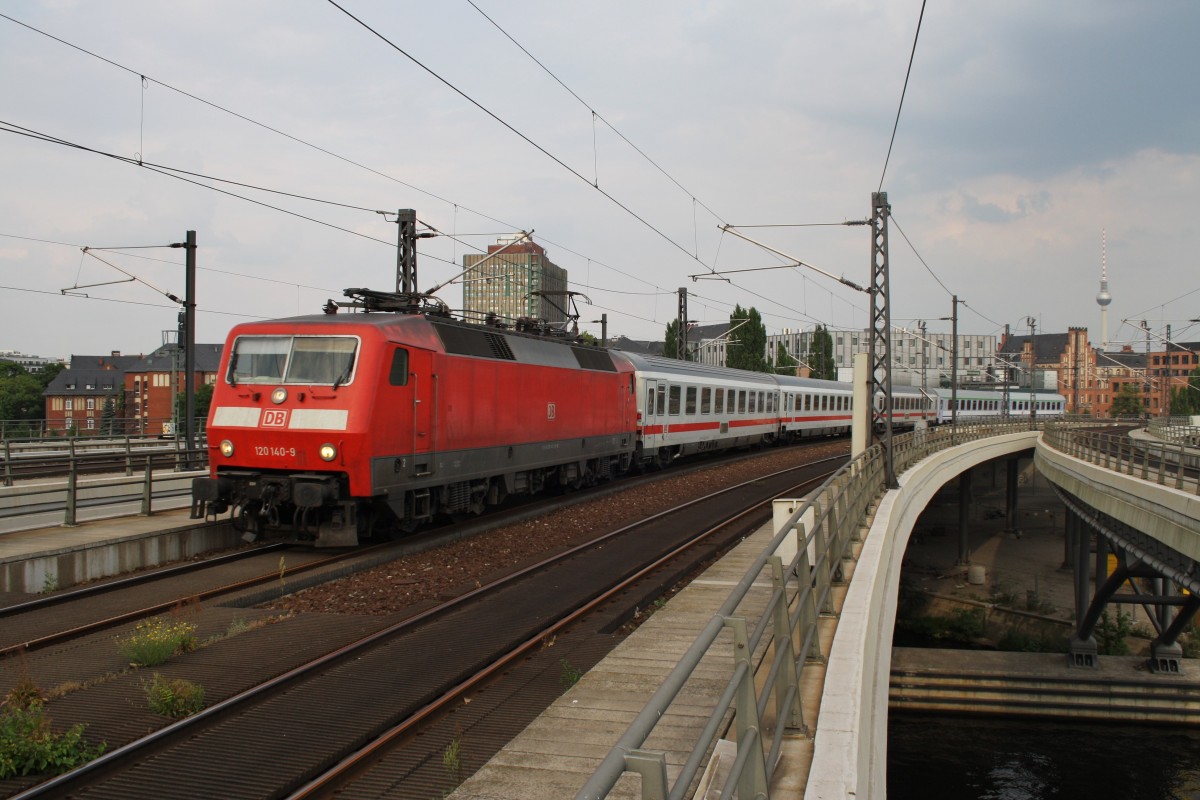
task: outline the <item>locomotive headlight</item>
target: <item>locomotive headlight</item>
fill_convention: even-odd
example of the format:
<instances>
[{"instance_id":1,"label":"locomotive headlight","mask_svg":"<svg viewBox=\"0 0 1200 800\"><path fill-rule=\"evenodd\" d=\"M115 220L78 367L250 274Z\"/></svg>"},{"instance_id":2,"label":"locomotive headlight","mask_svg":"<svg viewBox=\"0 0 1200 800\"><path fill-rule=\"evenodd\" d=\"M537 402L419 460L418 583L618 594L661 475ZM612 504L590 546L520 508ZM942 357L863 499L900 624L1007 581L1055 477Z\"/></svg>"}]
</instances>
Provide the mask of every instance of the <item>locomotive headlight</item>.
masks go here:
<instances>
[{"instance_id":1,"label":"locomotive headlight","mask_svg":"<svg viewBox=\"0 0 1200 800\"><path fill-rule=\"evenodd\" d=\"M234 452L234 448L233 443L229 440L222 440L220 443L219 448L222 455L227 458L232 456Z\"/></svg>"},{"instance_id":2,"label":"locomotive headlight","mask_svg":"<svg viewBox=\"0 0 1200 800\"><path fill-rule=\"evenodd\" d=\"M327 462L333 461L337 455L337 451L334 445L327 443L319 447L319 455L321 459Z\"/></svg>"},{"instance_id":3,"label":"locomotive headlight","mask_svg":"<svg viewBox=\"0 0 1200 800\"><path fill-rule=\"evenodd\" d=\"M279 387L272 391L271 398L272 402L276 404L281 404L288 398L288 393L286 389L282 387Z\"/></svg>"}]
</instances>

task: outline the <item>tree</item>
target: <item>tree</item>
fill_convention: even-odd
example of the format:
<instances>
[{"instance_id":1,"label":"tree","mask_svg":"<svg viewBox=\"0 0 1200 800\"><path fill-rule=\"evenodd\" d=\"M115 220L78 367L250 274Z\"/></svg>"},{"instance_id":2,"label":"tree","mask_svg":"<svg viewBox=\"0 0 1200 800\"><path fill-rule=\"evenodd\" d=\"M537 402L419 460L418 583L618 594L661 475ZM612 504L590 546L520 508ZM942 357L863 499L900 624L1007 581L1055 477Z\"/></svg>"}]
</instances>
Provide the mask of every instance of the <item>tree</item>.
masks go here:
<instances>
[{"instance_id":1,"label":"tree","mask_svg":"<svg viewBox=\"0 0 1200 800\"><path fill-rule=\"evenodd\" d=\"M214 384L204 383L198 386L194 393L194 414L196 419L206 419L210 408L214 389ZM186 416L185 402L185 392L179 392L175 398L175 418L182 421Z\"/></svg>"},{"instance_id":2,"label":"tree","mask_svg":"<svg viewBox=\"0 0 1200 800\"><path fill-rule=\"evenodd\" d=\"M1138 416L1142 415L1144 408L1142 395L1137 384L1133 383L1124 383L1114 398L1111 410L1111 416L1117 417Z\"/></svg>"},{"instance_id":3,"label":"tree","mask_svg":"<svg viewBox=\"0 0 1200 800\"><path fill-rule=\"evenodd\" d=\"M755 308L742 309L740 305L736 305L733 313L730 318L730 335L726 353L726 366L733 368L759 372L772 372L773 370L766 357L766 332L759 313Z\"/></svg>"},{"instance_id":4,"label":"tree","mask_svg":"<svg viewBox=\"0 0 1200 800\"><path fill-rule=\"evenodd\" d=\"M833 355L833 340L827 329L822 325L818 325L811 336L808 357L808 362L811 369L811 377L826 380L835 380L837 376L837 370Z\"/></svg>"},{"instance_id":5,"label":"tree","mask_svg":"<svg viewBox=\"0 0 1200 800\"><path fill-rule=\"evenodd\" d=\"M45 364L40 371L33 376L38 379L44 389L52 382L57 375L67 368L66 364L60 362Z\"/></svg>"},{"instance_id":6,"label":"tree","mask_svg":"<svg viewBox=\"0 0 1200 800\"><path fill-rule=\"evenodd\" d=\"M1173 416L1187 416L1200 414L1200 367L1191 371L1186 385L1172 389L1169 413Z\"/></svg>"},{"instance_id":7,"label":"tree","mask_svg":"<svg viewBox=\"0 0 1200 800\"><path fill-rule=\"evenodd\" d=\"M20 365L12 362L0 362L0 420L39 420L45 416L45 404L42 393L45 386L37 378Z\"/></svg>"},{"instance_id":8,"label":"tree","mask_svg":"<svg viewBox=\"0 0 1200 800\"><path fill-rule=\"evenodd\" d=\"M800 363L788 353L782 342L778 342L776 350L775 367L775 372L794 374L795 369Z\"/></svg>"},{"instance_id":9,"label":"tree","mask_svg":"<svg viewBox=\"0 0 1200 800\"><path fill-rule=\"evenodd\" d=\"M679 342L679 327L678 320L672 320L666 327L663 350L663 356L670 358L677 358Z\"/></svg>"}]
</instances>

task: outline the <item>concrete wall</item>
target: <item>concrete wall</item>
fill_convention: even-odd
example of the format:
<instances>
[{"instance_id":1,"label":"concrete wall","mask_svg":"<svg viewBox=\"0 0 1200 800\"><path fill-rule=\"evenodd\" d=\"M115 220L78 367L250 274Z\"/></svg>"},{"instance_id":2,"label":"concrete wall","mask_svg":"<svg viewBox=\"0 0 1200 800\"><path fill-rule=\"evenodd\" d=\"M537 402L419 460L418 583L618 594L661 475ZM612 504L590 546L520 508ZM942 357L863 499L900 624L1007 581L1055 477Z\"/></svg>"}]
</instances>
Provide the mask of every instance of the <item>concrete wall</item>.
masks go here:
<instances>
[{"instance_id":1,"label":"concrete wall","mask_svg":"<svg viewBox=\"0 0 1200 800\"><path fill-rule=\"evenodd\" d=\"M1152 472L1150 481L1104 468L1047 447L1038 447L1034 461L1038 471L1051 481L1093 508L1138 530L1194 560L1200 560L1200 498L1186 491L1156 484Z\"/></svg>"},{"instance_id":2,"label":"concrete wall","mask_svg":"<svg viewBox=\"0 0 1200 800\"><path fill-rule=\"evenodd\" d=\"M848 797L883 797L886 790L887 714L891 651L902 558L914 525L937 491L960 473L992 459L1013 455L1035 446L1039 433L1028 431L962 445L936 453L899 477L899 489L887 492L882 499L855 566L828 662L826 682L815 736L813 760L805 800L843 800Z\"/></svg>"}]
</instances>

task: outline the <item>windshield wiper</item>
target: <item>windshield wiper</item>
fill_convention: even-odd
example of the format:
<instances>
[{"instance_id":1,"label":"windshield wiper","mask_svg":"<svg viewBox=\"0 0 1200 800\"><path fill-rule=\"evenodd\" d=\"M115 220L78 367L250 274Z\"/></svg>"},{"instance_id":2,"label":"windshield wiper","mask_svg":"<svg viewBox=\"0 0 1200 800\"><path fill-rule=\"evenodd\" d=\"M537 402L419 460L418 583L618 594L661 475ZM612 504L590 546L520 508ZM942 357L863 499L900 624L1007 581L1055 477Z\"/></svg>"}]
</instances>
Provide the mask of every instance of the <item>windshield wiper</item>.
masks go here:
<instances>
[{"instance_id":1,"label":"windshield wiper","mask_svg":"<svg viewBox=\"0 0 1200 800\"><path fill-rule=\"evenodd\" d=\"M341 385L348 380L354 364L354 359L352 355L350 360L343 371L334 382L332 388L336 391L339 387Z\"/></svg>"}]
</instances>

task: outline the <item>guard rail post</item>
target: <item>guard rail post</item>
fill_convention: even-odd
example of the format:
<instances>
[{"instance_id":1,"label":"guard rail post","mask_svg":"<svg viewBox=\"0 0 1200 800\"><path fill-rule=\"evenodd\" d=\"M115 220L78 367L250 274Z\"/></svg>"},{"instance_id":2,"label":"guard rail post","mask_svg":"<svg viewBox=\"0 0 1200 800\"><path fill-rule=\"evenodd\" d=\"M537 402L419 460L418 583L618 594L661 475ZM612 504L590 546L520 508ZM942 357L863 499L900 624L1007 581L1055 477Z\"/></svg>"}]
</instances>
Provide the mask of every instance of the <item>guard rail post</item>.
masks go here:
<instances>
[{"instance_id":1,"label":"guard rail post","mask_svg":"<svg viewBox=\"0 0 1200 800\"><path fill-rule=\"evenodd\" d=\"M4 442L4 486L9 487L13 486L13 482L11 462L11 448L9 440L5 437Z\"/></svg>"},{"instance_id":2,"label":"guard rail post","mask_svg":"<svg viewBox=\"0 0 1200 800\"><path fill-rule=\"evenodd\" d=\"M732 772L737 775L738 796L746 798L766 797L767 787L765 756L762 749L761 730L753 668L745 619L740 617L727 617L724 622L733 631L736 692L734 706L737 749L738 754Z\"/></svg>"},{"instance_id":3,"label":"guard rail post","mask_svg":"<svg viewBox=\"0 0 1200 800\"><path fill-rule=\"evenodd\" d=\"M144 477L142 491L141 516L152 516L152 487L153 483L152 464L152 457L148 455L146 459Z\"/></svg>"},{"instance_id":4,"label":"guard rail post","mask_svg":"<svg viewBox=\"0 0 1200 800\"><path fill-rule=\"evenodd\" d=\"M624 762L627 770L639 774L642 780L641 800L668 800L668 780L666 770L665 754L641 750L632 750L625 757Z\"/></svg>"},{"instance_id":5,"label":"guard rail post","mask_svg":"<svg viewBox=\"0 0 1200 800\"><path fill-rule=\"evenodd\" d=\"M130 436L127 432L125 435L125 474L127 477L131 477L133 473L131 440Z\"/></svg>"},{"instance_id":6,"label":"guard rail post","mask_svg":"<svg viewBox=\"0 0 1200 800\"><path fill-rule=\"evenodd\" d=\"M1179 454L1175 474L1175 487L1178 491L1183 489L1183 476L1186 460L1186 446L1181 443L1177 444Z\"/></svg>"},{"instance_id":7,"label":"guard rail post","mask_svg":"<svg viewBox=\"0 0 1200 800\"><path fill-rule=\"evenodd\" d=\"M819 614L816 593L812 578L813 571L810 564L808 539L803 522L797 522L793 529L797 538L798 557L796 570L800 591L796 599L798 605L799 627L801 631L816 631ZM810 638L807 648L803 646L801 656L806 659L817 659L821 657L819 641L815 635ZM798 576L808 576L806 580Z\"/></svg>"},{"instance_id":8,"label":"guard rail post","mask_svg":"<svg viewBox=\"0 0 1200 800\"><path fill-rule=\"evenodd\" d=\"M776 649L784 652L778 656L781 667L781 679L775 688L776 708L776 717L780 724L795 730L806 730L800 698L800 683L787 599L787 581L781 556L772 556L770 560L774 598L771 611Z\"/></svg>"},{"instance_id":9,"label":"guard rail post","mask_svg":"<svg viewBox=\"0 0 1200 800\"><path fill-rule=\"evenodd\" d=\"M66 505L64 521L62 524L65 527L76 527L77 478L77 473L75 460L72 446L72 452L69 464L67 483Z\"/></svg>"}]
</instances>

